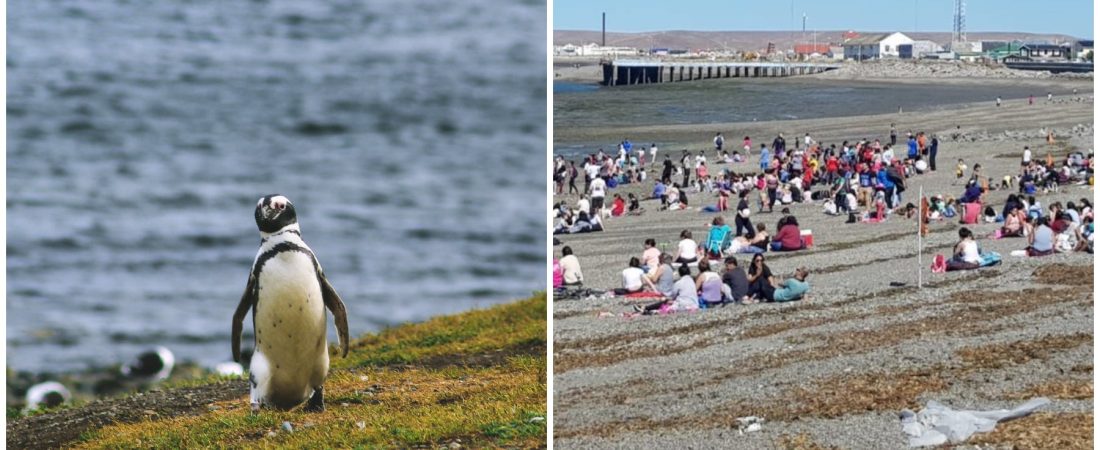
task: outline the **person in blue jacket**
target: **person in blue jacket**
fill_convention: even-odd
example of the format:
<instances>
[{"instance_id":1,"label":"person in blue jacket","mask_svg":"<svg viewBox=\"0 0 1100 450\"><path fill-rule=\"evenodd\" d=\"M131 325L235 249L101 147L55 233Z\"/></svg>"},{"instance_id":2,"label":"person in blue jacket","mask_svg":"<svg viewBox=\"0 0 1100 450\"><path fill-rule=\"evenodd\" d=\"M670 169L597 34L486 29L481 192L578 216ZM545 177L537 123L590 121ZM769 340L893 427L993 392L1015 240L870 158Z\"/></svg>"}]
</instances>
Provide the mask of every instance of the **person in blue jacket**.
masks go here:
<instances>
[{"instance_id":1,"label":"person in blue jacket","mask_svg":"<svg viewBox=\"0 0 1100 450\"><path fill-rule=\"evenodd\" d=\"M877 173L877 181L884 186L884 192L885 200L889 209L893 209L895 206L893 200L896 187L895 183L887 176L887 170L885 164Z\"/></svg>"},{"instance_id":2,"label":"person in blue jacket","mask_svg":"<svg viewBox=\"0 0 1100 450\"><path fill-rule=\"evenodd\" d=\"M917 142L916 138L914 136L910 136L908 140L908 159L915 159L919 156Z\"/></svg>"}]
</instances>

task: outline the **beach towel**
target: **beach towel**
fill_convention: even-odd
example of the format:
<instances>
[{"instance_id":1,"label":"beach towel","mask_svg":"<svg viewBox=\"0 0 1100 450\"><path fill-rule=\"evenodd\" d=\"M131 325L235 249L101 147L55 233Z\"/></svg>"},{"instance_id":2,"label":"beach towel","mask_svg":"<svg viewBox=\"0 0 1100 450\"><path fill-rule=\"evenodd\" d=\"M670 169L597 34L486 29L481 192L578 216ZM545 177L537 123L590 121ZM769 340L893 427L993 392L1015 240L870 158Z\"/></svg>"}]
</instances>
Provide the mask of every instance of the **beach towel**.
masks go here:
<instances>
[{"instance_id":1,"label":"beach towel","mask_svg":"<svg viewBox=\"0 0 1100 450\"><path fill-rule=\"evenodd\" d=\"M631 293L623 295L624 298L633 299L645 299L662 298L663 296L660 292L654 292L643 291L639 292Z\"/></svg>"}]
</instances>

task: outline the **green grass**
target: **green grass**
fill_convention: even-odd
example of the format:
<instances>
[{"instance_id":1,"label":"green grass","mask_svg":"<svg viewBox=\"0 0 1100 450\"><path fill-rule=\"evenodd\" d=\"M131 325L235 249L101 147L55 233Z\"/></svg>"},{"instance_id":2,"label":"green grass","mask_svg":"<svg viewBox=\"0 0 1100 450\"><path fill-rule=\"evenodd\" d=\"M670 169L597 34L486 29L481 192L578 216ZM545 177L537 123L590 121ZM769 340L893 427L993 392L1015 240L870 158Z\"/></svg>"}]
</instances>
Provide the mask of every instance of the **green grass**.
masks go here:
<instances>
[{"instance_id":1,"label":"green grass","mask_svg":"<svg viewBox=\"0 0 1100 450\"><path fill-rule=\"evenodd\" d=\"M326 412L309 414L298 409L286 412L266 410L255 416L250 415L247 397L214 403L217 408L203 414L112 425L82 434L79 448L207 448L211 447L310 448L402 448L417 446L439 447L457 441L464 447L542 447L546 440L546 359L544 351L533 354L530 350L546 346L546 295L542 293L523 301L397 327L354 340L347 358L334 357L332 370L326 384ZM211 377L177 383L175 387L212 383L223 378ZM293 434L280 429L283 422L290 422L294 428Z\"/></svg>"}]
</instances>

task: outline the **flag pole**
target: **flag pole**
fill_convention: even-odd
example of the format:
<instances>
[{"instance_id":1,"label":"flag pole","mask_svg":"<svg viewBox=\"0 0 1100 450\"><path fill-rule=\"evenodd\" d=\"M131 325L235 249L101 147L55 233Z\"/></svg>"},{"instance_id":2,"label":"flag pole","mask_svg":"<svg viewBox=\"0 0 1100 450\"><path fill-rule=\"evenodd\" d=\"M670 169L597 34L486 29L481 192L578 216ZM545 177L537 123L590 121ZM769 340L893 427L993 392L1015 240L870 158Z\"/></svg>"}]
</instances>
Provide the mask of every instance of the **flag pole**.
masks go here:
<instances>
[{"instance_id":1,"label":"flag pole","mask_svg":"<svg viewBox=\"0 0 1100 450\"><path fill-rule=\"evenodd\" d=\"M923 250L921 229L922 229L924 217L923 207L924 208L923 184L919 188L919 199L921 207L921 211L918 215L917 225L918 245L918 289L922 289L923 269L922 250Z\"/></svg>"}]
</instances>

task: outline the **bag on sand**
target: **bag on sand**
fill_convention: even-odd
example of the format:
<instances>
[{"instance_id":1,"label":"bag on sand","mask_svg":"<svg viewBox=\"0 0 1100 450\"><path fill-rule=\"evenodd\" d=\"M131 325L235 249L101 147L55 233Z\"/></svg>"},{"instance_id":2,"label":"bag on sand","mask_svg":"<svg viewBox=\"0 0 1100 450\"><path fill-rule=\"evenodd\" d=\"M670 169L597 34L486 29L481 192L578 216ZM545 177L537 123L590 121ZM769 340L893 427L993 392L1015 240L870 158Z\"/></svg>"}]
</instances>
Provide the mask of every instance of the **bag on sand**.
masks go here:
<instances>
[{"instance_id":1,"label":"bag on sand","mask_svg":"<svg viewBox=\"0 0 1100 450\"><path fill-rule=\"evenodd\" d=\"M990 251L979 254L980 258L979 267L987 267L995 265L1000 264L1002 259L999 253Z\"/></svg>"},{"instance_id":2,"label":"bag on sand","mask_svg":"<svg viewBox=\"0 0 1100 450\"><path fill-rule=\"evenodd\" d=\"M946 258L941 254L937 254L933 259L931 270L934 273L945 273L947 269Z\"/></svg>"}]
</instances>

